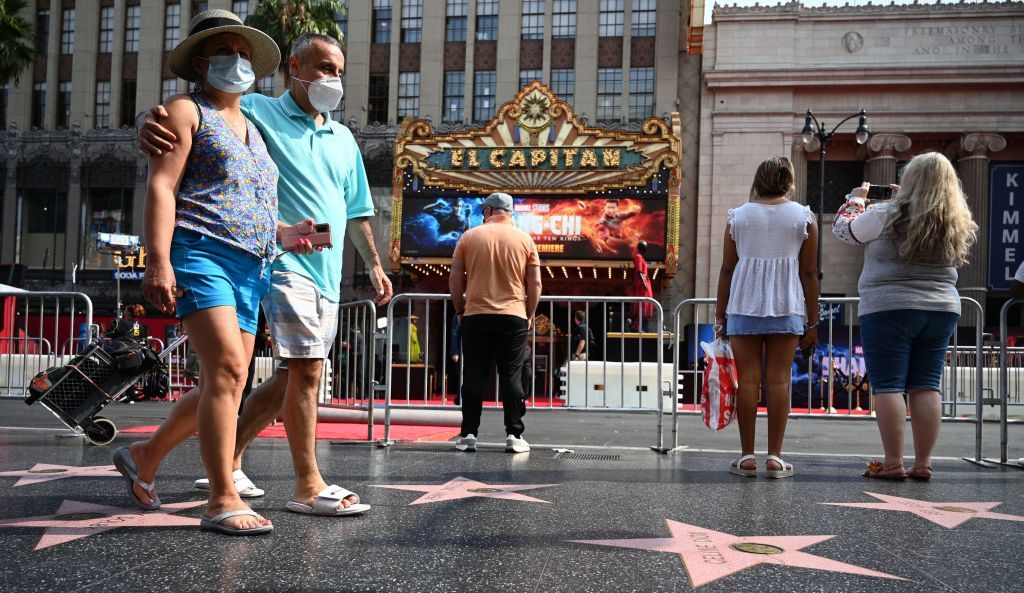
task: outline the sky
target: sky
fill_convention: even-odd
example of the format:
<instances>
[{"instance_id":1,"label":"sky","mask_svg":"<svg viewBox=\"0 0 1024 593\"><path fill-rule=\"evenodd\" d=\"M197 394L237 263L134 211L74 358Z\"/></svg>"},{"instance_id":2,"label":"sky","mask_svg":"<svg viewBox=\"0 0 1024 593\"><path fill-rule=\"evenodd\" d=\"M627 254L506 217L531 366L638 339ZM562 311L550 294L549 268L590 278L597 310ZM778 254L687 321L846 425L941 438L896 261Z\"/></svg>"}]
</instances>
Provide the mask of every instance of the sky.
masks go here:
<instances>
[{"instance_id":1,"label":"sky","mask_svg":"<svg viewBox=\"0 0 1024 593\"><path fill-rule=\"evenodd\" d=\"M725 5L751 6L755 4L760 4L764 6L785 3L771 0L729 0L718 2L714 0L705 0L705 24L711 23L712 19L712 8L714 4ZM876 1L872 2L868 0L807 0L802 3L809 7L814 7L826 5L831 6L855 5L880 4L888 4L893 0ZM916 0L895 0L895 4L899 5L906 4L913 4ZM961 0L955 0L951 1L947 0L944 4L955 4ZM967 3L977 3L982 0L963 0ZM920 4L930 4L936 2L931 2L921 1Z\"/></svg>"}]
</instances>

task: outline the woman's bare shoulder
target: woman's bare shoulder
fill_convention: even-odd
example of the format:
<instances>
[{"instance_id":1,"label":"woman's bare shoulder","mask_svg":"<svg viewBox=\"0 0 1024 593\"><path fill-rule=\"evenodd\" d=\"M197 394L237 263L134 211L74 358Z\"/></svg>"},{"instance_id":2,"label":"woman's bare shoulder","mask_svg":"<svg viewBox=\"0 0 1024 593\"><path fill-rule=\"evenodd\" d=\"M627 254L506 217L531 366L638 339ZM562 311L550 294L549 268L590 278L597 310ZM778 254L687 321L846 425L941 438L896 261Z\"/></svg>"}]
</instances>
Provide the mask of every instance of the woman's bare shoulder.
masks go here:
<instances>
[{"instance_id":1,"label":"woman's bare shoulder","mask_svg":"<svg viewBox=\"0 0 1024 593\"><path fill-rule=\"evenodd\" d=\"M188 124L198 124L199 119L196 104L190 96L186 94L170 96L163 104L171 123Z\"/></svg>"}]
</instances>

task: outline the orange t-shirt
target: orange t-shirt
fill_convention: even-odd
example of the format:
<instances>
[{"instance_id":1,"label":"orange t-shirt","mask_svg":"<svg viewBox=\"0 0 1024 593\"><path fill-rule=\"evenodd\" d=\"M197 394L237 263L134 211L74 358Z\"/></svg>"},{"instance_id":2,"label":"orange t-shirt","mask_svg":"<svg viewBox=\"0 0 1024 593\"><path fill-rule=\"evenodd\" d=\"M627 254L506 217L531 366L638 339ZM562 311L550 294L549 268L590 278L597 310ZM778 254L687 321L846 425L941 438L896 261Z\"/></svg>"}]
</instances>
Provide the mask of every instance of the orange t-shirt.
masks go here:
<instances>
[{"instance_id":1,"label":"orange t-shirt","mask_svg":"<svg viewBox=\"0 0 1024 593\"><path fill-rule=\"evenodd\" d=\"M517 228L510 217L507 221L486 223L465 232L455 248L454 257L464 260L467 278L465 315L490 314L513 315L526 319L526 294L525 277L528 266L539 266L539 257L537 249L531 237Z\"/></svg>"}]
</instances>

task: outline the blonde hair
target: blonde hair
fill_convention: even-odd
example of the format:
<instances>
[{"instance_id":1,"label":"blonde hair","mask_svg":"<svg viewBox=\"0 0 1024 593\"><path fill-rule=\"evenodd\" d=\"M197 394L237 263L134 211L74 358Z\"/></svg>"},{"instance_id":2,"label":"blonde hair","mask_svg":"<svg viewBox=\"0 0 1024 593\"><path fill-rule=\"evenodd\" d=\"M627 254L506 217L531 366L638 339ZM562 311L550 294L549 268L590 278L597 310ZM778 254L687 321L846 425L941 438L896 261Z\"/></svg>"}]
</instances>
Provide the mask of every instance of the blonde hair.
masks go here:
<instances>
[{"instance_id":1,"label":"blonde hair","mask_svg":"<svg viewBox=\"0 0 1024 593\"><path fill-rule=\"evenodd\" d=\"M795 173L794 168L790 160L784 157L771 157L762 162L757 168L750 192L750 200L766 197L774 197L786 195L794 188Z\"/></svg>"},{"instance_id":2,"label":"blonde hair","mask_svg":"<svg viewBox=\"0 0 1024 593\"><path fill-rule=\"evenodd\" d=\"M892 203L896 211L890 225L899 256L907 261L962 267L968 260L970 248L976 239L978 225L974 222L955 169L947 158L938 152L929 152L914 157L903 170L900 189L894 197Z\"/></svg>"}]
</instances>

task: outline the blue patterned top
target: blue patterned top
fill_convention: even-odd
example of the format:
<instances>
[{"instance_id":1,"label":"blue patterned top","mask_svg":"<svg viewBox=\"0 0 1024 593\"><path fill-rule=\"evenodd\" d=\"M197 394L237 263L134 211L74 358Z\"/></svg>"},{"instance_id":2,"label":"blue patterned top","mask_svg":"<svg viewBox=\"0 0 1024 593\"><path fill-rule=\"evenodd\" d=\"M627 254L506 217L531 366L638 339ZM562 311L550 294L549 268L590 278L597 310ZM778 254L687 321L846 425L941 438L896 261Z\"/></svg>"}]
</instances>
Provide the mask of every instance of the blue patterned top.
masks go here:
<instances>
[{"instance_id":1,"label":"blue patterned top","mask_svg":"<svg viewBox=\"0 0 1024 593\"><path fill-rule=\"evenodd\" d=\"M175 227L192 230L228 244L268 263L273 260L276 249L276 226L278 218L277 190L278 168L270 157L261 134L247 118L248 145L237 134L205 95L197 92L189 95L199 110L200 119L178 192Z\"/></svg>"}]
</instances>

